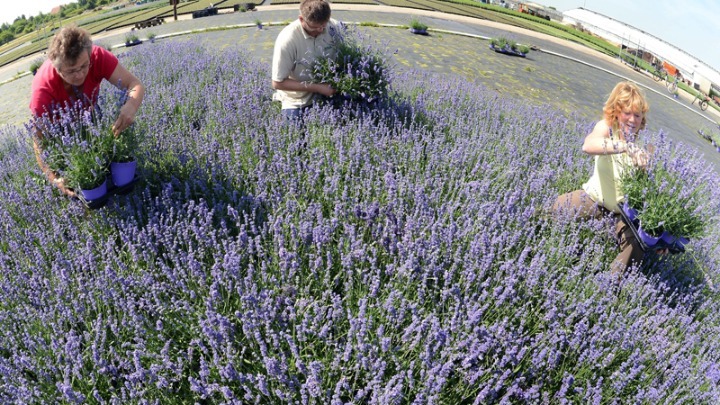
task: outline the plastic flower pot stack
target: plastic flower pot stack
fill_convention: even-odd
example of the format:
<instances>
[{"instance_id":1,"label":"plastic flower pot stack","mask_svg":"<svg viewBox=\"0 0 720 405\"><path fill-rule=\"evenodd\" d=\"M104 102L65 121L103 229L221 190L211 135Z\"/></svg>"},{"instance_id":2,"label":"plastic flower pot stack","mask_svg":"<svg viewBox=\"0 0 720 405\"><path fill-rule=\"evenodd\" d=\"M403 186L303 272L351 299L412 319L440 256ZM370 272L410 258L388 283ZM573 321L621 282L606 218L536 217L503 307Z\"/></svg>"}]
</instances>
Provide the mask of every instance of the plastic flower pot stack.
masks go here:
<instances>
[{"instance_id":1,"label":"plastic flower pot stack","mask_svg":"<svg viewBox=\"0 0 720 405\"><path fill-rule=\"evenodd\" d=\"M700 208L705 194L701 188L688 189L678 173L668 168L666 164L659 164L645 168L624 168L622 179L622 190L625 196L625 201L621 206L623 218L632 226L638 238L646 248L656 249L667 248L673 253L682 252L690 239L702 236L706 221Z\"/></svg>"}]
</instances>

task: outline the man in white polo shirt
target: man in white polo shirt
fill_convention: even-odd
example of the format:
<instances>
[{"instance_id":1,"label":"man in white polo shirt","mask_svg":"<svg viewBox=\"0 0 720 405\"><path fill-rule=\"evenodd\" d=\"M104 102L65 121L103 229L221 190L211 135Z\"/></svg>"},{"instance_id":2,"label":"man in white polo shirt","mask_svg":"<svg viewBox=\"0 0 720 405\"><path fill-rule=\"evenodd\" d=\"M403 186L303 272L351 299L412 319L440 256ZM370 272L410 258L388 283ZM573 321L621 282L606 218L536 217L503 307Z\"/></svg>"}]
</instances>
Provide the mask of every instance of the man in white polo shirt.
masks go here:
<instances>
[{"instance_id":1,"label":"man in white polo shirt","mask_svg":"<svg viewBox=\"0 0 720 405\"><path fill-rule=\"evenodd\" d=\"M335 56L336 42L341 40L337 28L337 22L330 18L331 12L329 3L324 0L303 0L300 5L300 14L298 19L290 24L281 31L276 40L274 48L272 68L272 86L276 91L272 99L281 101L283 116L292 119L301 118L303 110L311 105L316 94L320 94L329 97L333 96L337 91L328 84L318 83L313 83L311 75L313 62L318 58L325 58Z\"/></svg>"}]
</instances>

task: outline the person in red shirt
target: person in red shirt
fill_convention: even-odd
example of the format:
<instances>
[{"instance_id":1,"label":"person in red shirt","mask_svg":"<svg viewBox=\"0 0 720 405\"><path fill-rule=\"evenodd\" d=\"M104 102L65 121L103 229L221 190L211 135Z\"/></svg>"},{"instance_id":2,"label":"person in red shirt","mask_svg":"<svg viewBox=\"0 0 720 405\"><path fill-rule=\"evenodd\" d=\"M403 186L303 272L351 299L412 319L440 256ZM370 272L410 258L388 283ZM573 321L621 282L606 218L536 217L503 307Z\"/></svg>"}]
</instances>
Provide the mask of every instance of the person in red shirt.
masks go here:
<instances>
[{"instance_id":1,"label":"person in red shirt","mask_svg":"<svg viewBox=\"0 0 720 405\"><path fill-rule=\"evenodd\" d=\"M38 70L32 82L30 108L34 117L38 118L51 113L57 108L80 102L90 107L97 101L100 85L104 79L117 87L127 91L128 95L126 102L121 108L112 128L116 136L132 124L144 97L145 88L141 81L118 62L117 57L101 47L93 45L89 32L75 26L66 26L57 32L51 41L48 50L48 58ZM34 139L34 147L38 164L49 180L64 193L73 196L74 192L66 187L63 179L53 172L42 159L42 152L37 139ZM42 140L42 133L37 131L36 136Z\"/></svg>"}]
</instances>

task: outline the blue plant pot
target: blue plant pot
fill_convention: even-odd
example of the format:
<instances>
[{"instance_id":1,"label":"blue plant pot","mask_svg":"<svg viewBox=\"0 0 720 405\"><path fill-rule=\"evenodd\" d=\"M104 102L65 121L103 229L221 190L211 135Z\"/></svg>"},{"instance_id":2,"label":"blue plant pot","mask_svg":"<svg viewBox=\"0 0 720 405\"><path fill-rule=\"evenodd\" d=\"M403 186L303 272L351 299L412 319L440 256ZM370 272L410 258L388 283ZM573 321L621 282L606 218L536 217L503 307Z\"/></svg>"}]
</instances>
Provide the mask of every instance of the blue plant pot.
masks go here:
<instances>
[{"instance_id":1,"label":"blue plant pot","mask_svg":"<svg viewBox=\"0 0 720 405\"><path fill-rule=\"evenodd\" d=\"M675 243L677 245L684 248L689 242L689 239L682 237L678 237Z\"/></svg>"},{"instance_id":2,"label":"blue plant pot","mask_svg":"<svg viewBox=\"0 0 720 405\"><path fill-rule=\"evenodd\" d=\"M120 187L130 183L134 178L136 170L137 161L132 161L128 162L124 162L120 163L116 162L112 162L110 166L110 170L112 181L115 186Z\"/></svg>"},{"instance_id":3,"label":"blue plant pot","mask_svg":"<svg viewBox=\"0 0 720 405\"><path fill-rule=\"evenodd\" d=\"M667 232L663 232L663 233L661 236L661 240L667 244L670 245L674 243L677 238L669 233Z\"/></svg>"},{"instance_id":4,"label":"blue plant pot","mask_svg":"<svg viewBox=\"0 0 720 405\"><path fill-rule=\"evenodd\" d=\"M626 202L624 202L622 206L622 209L630 221L634 221L637 217L638 211L634 209Z\"/></svg>"},{"instance_id":5,"label":"blue plant pot","mask_svg":"<svg viewBox=\"0 0 720 405\"><path fill-rule=\"evenodd\" d=\"M638 226L638 235L643 242L649 247L655 246L658 242L660 239L660 237L655 237L645 232L641 225L639 228Z\"/></svg>"},{"instance_id":6,"label":"blue plant pot","mask_svg":"<svg viewBox=\"0 0 720 405\"><path fill-rule=\"evenodd\" d=\"M85 200L90 201L96 200L104 197L107 193L107 179L101 185L93 189L87 190L81 189L81 195Z\"/></svg>"}]
</instances>

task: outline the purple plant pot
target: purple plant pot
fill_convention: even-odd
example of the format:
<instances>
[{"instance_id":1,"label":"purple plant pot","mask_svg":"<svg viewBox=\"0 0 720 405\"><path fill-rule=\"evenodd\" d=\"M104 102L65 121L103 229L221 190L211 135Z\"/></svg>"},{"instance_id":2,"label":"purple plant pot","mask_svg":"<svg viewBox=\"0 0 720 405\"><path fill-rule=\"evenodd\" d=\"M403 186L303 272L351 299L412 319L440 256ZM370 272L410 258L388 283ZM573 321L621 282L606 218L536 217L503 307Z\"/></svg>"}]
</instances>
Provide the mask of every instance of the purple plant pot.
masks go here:
<instances>
[{"instance_id":1,"label":"purple plant pot","mask_svg":"<svg viewBox=\"0 0 720 405\"><path fill-rule=\"evenodd\" d=\"M675 240L675 244L681 247L685 247L685 245L689 243L689 239L682 237L678 237L676 241Z\"/></svg>"},{"instance_id":2,"label":"purple plant pot","mask_svg":"<svg viewBox=\"0 0 720 405\"><path fill-rule=\"evenodd\" d=\"M669 245L670 245L675 242L675 241L677 238L669 233L667 232L663 232L663 233L660 238L661 238L662 241Z\"/></svg>"},{"instance_id":3,"label":"purple plant pot","mask_svg":"<svg viewBox=\"0 0 720 405\"><path fill-rule=\"evenodd\" d=\"M623 202L622 209L630 221L634 221L636 219L638 211L630 207L630 206L627 202Z\"/></svg>"},{"instance_id":4,"label":"purple plant pot","mask_svg":"<svg viewBox=\"0 0 720 405\"><path fill-rule=\"evenodd\" d=\"M99 186L93 189L87 190L81 189L81 194L84 199L88 201L91 201L99 199L103 197L107 194L107 179Z\"/></svg>"},{"instance_id":5,"label":"purple plant pot","mask_svg":"<svg viewBox=\"0 0 720 405\"><path fill-rule=\"evenodd\" d=\"M656 237L652 236L645 232L645 231L641 226L639 227L638 228L638 235L643 242L649 247L655 246L658 242L660 239L660 237Z\"/></svg>"},{"instance_id":6,"label":"purple plant pot","mask_svg":"<svg viewBox=\"0 0 720 405\"><path fill-rule=\"evenodd\" d=\"M132 161L120 163L116 162L112 162L110 168L111 176L114 186L120 187L125 185L131 182L134 178L136 170L137 161Z\"/></svg>"}]
</instances>

